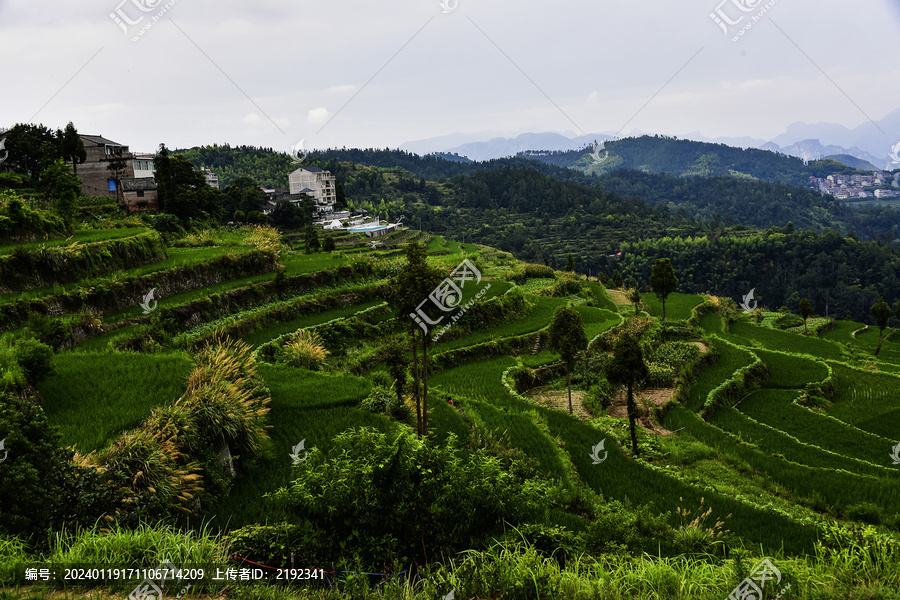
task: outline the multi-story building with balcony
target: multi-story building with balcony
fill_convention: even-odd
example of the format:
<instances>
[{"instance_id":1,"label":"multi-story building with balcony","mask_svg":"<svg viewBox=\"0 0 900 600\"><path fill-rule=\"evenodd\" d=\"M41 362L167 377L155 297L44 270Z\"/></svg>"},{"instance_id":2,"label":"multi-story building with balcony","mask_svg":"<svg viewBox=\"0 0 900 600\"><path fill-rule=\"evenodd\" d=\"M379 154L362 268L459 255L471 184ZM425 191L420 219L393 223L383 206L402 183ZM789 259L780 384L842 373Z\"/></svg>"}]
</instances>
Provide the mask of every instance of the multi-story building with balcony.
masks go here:
<instances>
[{"instance_id":1,"label":"multi-story building with balcony","mask_svg":"<svg viewBox=\"0 0 900 600\"><path fill-rule=\"evenodd\" d=\"M336 178L329 172L313 166L304 166L291 173L289 177L290 191L291 195L306 193L314 198L318 212L332 212L336 199Z\"/></svg>"}]
</instances>

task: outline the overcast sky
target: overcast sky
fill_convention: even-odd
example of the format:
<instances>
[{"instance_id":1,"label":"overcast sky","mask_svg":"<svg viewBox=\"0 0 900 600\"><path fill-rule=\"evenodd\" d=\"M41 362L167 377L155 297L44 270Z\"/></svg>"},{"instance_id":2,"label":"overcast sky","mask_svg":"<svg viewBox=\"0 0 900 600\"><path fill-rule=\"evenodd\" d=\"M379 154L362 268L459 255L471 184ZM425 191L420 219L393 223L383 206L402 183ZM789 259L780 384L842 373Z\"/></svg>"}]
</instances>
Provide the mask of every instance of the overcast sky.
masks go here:
<instances>
[{"instance_id":1,"label":"overcast sky","mask_svg":"<svg viewBox=\"0 0 900 600\"><path fill-rule=\"evenodd\" d=\"M161 141L171 148L220 143L264 146L286 151L303 138L307 147L395 147L407 141L455 133L492 132L508 135L552 131L574 136L586 133L639 131L676 135L697 131L707 136L748 136L770 140L795 122L832 122L853 128L900 108L900 0L719 0L443 0L356 0L49 0L0 0L0 126L32 121L56 128L73 121L81 133L100 134L140 151L154 151ZM718 26L710 16L719 7L719 15L738 24ZM731 38L762 11L762 15L735 43ZM131 41L161 10L166 13L135 41Z\"/></svg>"}]
</instances>

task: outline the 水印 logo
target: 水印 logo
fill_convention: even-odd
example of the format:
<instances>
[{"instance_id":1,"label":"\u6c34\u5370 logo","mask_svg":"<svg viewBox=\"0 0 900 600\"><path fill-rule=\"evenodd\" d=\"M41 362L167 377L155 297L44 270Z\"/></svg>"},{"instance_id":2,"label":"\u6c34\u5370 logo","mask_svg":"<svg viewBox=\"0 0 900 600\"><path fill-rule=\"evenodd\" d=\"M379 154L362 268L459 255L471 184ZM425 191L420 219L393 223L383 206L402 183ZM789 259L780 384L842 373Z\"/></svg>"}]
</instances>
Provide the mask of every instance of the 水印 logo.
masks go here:
<instances>
[{"instance_id":1,"label":"\u6c34\u5370 logo","mask_svg":"<svg viewBox=\"0 0 900 600\"><path fill-rule=\"evenodd\" d=\"M607 160L609 157L608 151L605 148L605 142L606 141L602 140L596 143L595 143L593 152L591 154L592 160L594 164L599 164ZM601 158L601 152L603 153Z\"/></svg>"},{"instance_id":2,"label":"\u6c34\u5370 logo","mask_svg":"<svg viewBox=\"0 0 900 600\"><path fill-rule=\"evenodd\" d=\"M753 288L748 294L743 297L743 300L740 305L745 313L749 313L757 309L758 304L754 297L755 288ZM752 307L750 304L752 301Z\"/></svg>"},{"instance_id":3,"label":"\u6c34\u5370 logo","mask_svg":"<svg viewBox=\"0 0 900 600\"><path fill-rule=\"evenodd\" d=\"M305 461L308 456L309 452L305 450L305 438L292 448L292 452L288 455L291 457L293 465L297 466L301 464ZM303 451L303 456L301 459L300 454Z\"/></svg>"},{"instance_id":4,"label":"\u6c34\u5370 logo","mask_svg":"<svg viewBox=\"0 0 900 600\"><path fill-rule=\"evenodd\" d=\"M900 164L900 141L898 141L896 145L893 146L890 155L893 164Z\"/></svg>"},{"instance_id":5,"label":"\u6c34\u5370 logo","mask_svg":"<svg viewBox=\"0 0 900 600\"><path fill-rule=\"evenodd\" d=\"M440 5L444 14L450 13L456 9L458 5L458 0L441 0Z\"/></svg>"},{"instance_id":6,"label":"\u6c34\u5370 logo","mask_svg":"<svg viewBox=\"0 0 900 600\"><path fill-rule=\"evenodd\" d=\"M606 460L608 456L608 451L605 451L605 443L606 439L604 439L592 448L592 453L588 455L593 461L594 465L600 464ZM599 453L599 452L603 451L603 455L601 459Z\"/></svg>"},{"instance_id":7,"label":"\u6c34\u5370 logo","mask_svg":"<svg viewBox=\"0 0 900 600\"><path fill-rule=\"evenodd\" d=\"M292 146L290 154L291 158L294 163L302 163L306 159L308 155L308 151L304 147L305 138L302 139L293 146Z\"/></svg>"},{"instance_id":8,"label":"\u6c34\u5370 logo","mask_svg":"<svg viewBox=\"0 0 900 600\"><path fill-rule=\"evenodd\" d=\"M145 315L148 315L154 311L159 303L155 299L155 292L156 288L153 288L149 293L144 296L143 300L140 305Z\"/></svg>"},{"instance_id":9,"label":"\u6c34\u5370 logo","mask_svg":"<svg viewBox=\"0 0 900 600\"><path fill-rule=\"evenodd\" d=\"M900 465L900 442L892 449L893 451L890 456L893 460L893 465ZM2 449L2 442L0 442L0 449Z\"/></svg>"}]
</instances>

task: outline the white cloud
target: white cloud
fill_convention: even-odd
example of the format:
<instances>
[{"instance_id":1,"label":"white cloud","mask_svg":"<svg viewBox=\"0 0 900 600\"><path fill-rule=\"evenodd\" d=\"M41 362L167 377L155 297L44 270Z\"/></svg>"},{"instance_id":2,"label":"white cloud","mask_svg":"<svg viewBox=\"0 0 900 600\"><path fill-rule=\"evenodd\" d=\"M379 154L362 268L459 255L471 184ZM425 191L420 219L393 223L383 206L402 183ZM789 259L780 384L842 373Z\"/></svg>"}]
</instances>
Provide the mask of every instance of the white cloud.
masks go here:
<instances>
[{"instance_id":1,"label":"white cloud","mask_svg":"<svg viewBox=\"0 0 900 600\"><path fill-rule=\"evenodd\" d=\"M253 126L261 124L264 119L255 113L250 113L239 120L238 122L245 125L253 125Z\"/></svg>"},{"instance_id":2,"label":"white cloud","mask_svg":"<svg viewBox=\"0 0 900 600\"><path fill-rule=\"evenodd\" d=\"M318 107L309 111L307 117L307 122L312 125L321 125L325 123L330 116L329 112L326 108L322 107Z\"/></svg>"}]
</instances>

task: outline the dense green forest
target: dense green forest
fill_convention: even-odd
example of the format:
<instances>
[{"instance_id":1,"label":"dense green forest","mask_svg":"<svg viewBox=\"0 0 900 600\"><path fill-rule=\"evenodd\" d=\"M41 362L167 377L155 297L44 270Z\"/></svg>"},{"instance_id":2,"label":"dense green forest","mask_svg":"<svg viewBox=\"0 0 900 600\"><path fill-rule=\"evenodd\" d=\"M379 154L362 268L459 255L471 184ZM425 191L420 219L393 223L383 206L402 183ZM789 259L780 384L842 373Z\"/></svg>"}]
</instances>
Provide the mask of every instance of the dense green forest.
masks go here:
<instances>
[{"instance_id":1,"label":"dense green forest","mask_svg":"<svg viewBox=\"0 0 900 600\"><path fill-rule=\"evenodd\" d=\"M859 209L837 201L834 197L787 184L748 180L729 176L695 177L680 177L621 169L599 176L598 186L605 190L623 196L637 196L648 203L665 205L673 212L681 212L698 220L711 221L717 218L732 222L759 227L782 226L789 222L802 229L833 228L846 235L854 231L859 237L887 236L885 242L900 242L900 211L888 206Z\"/></svg>"},{"instance_id":2,"label":"dense green forest","mask_svg":"<svg viewBox=\"0 0 900 600\"><path fill-rule=\"evenodd\" d=\"M792 231L786 227L780 231L772 229L749 237L711 236L696 239L666 238L622 244L623 255L616 265L624 276L634 275L643 286L647 286L651 267L657 258L669 257L680 277L680 291L694 293L712 292L739 299L755 288L759 304L774 310L784 305L796 311L802 298L809 298L817 314L844 317L848 312L860 321L873 322L868 310L882 296L889 298L900 297L900 257L894 249L872 242L866 243L843 237L833 230L820 234L809 231Z\"/></svg>"}]
</instances>

